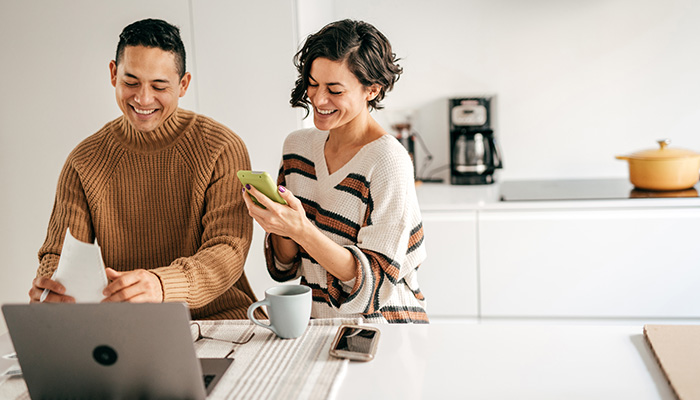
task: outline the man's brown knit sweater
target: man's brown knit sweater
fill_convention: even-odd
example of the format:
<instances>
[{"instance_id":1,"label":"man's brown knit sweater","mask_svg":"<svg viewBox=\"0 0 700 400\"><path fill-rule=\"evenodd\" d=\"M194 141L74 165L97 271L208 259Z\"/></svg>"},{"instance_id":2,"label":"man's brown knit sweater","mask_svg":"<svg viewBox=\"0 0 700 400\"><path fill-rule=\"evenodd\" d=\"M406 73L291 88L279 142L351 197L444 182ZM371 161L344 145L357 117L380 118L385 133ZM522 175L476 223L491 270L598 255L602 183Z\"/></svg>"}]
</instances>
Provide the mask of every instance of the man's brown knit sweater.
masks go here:
<instances>
[{"instance_id":1,"label":"man's brown knit sweater","mask_svg":"<svg viewBox=\"0 0 700 400\"><path fill-rule=\"evenodd\" d=\"M249 157L243 141L227 128L211 119L180 108L155 131L146 133L135 131L125 117L117 118L78 145L69 156L59 178L55 202L48 228L46 240L39 252L38 275L51 276L56 269L66 228L79 240L90 242L96 239L102 250L105 265L119 271L148 269L159 277L163 287L164 301L188 302L193 319L245 319L247 307L256 300L243 271L252 236L252 223L242 198L242 186L235 176L238 169L250 169Z\"/></svg>"}]
</instances>

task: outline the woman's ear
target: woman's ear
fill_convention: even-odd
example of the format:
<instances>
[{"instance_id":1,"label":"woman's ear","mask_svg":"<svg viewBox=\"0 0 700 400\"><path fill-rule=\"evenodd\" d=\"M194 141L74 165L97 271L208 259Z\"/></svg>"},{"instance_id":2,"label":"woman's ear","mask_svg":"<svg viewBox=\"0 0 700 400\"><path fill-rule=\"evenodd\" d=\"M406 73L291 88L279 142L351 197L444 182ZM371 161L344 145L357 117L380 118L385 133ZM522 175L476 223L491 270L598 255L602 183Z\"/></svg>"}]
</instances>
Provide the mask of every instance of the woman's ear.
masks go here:
<instances>
[{"instance_id":1,"label":"woman's ear","mask_svg":"<svg viewBox=\"0 0 700 400\"><path fill-rule=\"evenodd\" d=\"M377 84L372 85L368 87L367 95L366 99L368 102L374 100L379 94L381 90L381 86Z\"/></svg>"}]
</instances>

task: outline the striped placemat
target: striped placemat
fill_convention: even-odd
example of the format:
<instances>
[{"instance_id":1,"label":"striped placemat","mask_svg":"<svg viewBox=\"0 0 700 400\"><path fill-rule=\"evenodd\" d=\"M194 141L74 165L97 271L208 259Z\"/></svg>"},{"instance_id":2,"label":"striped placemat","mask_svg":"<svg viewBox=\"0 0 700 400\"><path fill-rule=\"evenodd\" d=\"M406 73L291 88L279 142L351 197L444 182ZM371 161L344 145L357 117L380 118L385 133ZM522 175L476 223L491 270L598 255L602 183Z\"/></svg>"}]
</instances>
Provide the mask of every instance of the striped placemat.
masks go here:
<instances>
[{"instance_id":1,"label":"striped placemat","mask_svg":"<svg viewBox=\"0 0 700 400\"><path fill-rule=\"evenodd\" d=\"M198 357L223 357L230 353L235 360L210 395L208 399L333 399L345 374L348 361L329 356L329 350L338 326L342 323L360 323L358 319L319 319L311 321L305 333L297 339L281 339L269 330L245 321L199 321L202 335L222 340L202 340L194 342ZM244 341L254 333L252 339L244 344L236 345L222 341Z\"/></svg>"}]
</instances>

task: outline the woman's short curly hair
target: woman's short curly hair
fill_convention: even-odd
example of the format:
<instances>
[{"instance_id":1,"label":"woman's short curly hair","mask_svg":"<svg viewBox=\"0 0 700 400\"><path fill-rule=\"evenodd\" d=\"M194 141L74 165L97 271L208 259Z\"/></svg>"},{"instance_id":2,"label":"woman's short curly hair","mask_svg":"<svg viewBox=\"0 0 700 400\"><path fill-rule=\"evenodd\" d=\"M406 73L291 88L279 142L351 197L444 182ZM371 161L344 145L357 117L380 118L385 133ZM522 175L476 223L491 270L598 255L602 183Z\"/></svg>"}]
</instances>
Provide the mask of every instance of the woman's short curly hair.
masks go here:
<instances>
[{"instance_id":1,"label":"woman's short curly hair","mask_svg":"<svg viewBox=\"0 0 700 400\"><path fill-rule=\"evenodd\" d=\"M391 45L386 37L371 24L361 21L356 21L345 19L328 24L318 32L308 36L301 50L296 53L294 61L298 74L294 89L292 90L290 104L294 107L302 107L306 109L308 117L310 103L307 94L311 65L316 58L324 58L334 61L345 61L351 71L362 85L367 87L376 84L380 87L380 93L367 104L372 109L380 109L384 107L379 104L387 92L391 90L403 71L402 67L397 64L398 59L392 51Z\"/></svg>"}]
</instances>

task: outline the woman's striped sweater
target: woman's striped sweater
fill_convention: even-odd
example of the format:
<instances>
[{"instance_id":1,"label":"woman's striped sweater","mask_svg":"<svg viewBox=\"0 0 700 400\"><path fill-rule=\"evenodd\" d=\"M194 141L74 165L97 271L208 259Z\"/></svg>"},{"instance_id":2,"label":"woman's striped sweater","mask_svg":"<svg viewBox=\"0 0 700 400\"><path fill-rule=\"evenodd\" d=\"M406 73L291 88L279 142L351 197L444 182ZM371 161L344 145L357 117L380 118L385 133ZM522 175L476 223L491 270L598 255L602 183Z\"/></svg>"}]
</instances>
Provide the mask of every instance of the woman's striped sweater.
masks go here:
<instances>
[{"instance_id":1,"label":"woman's striped sweater","mask_svg":"<svg viewBox=\"0 0 700 400\"><path fill-rule=\"evenodd\" d=\"M367 322L382 323L428 323L424 297L418 285L418 269L426 256L423 240L423 228L415 190L412 163L405 149L391 135L385 135L366 145L347 163L333 174L329 174L324 155L324 147L329 133L312 128L293 132L285 141L278 183L288 188L303 204L308 218L328 237L351 252L356 260L356 277L350 281L343 282L331 275L301 248L296 260L289 264L282 264L274 256L269 238L266 242L266 260L271 278L284 282L301 276L301 283L310 286L313 291L312 318L361 317Z\"/></svg>"}]
</instances>

